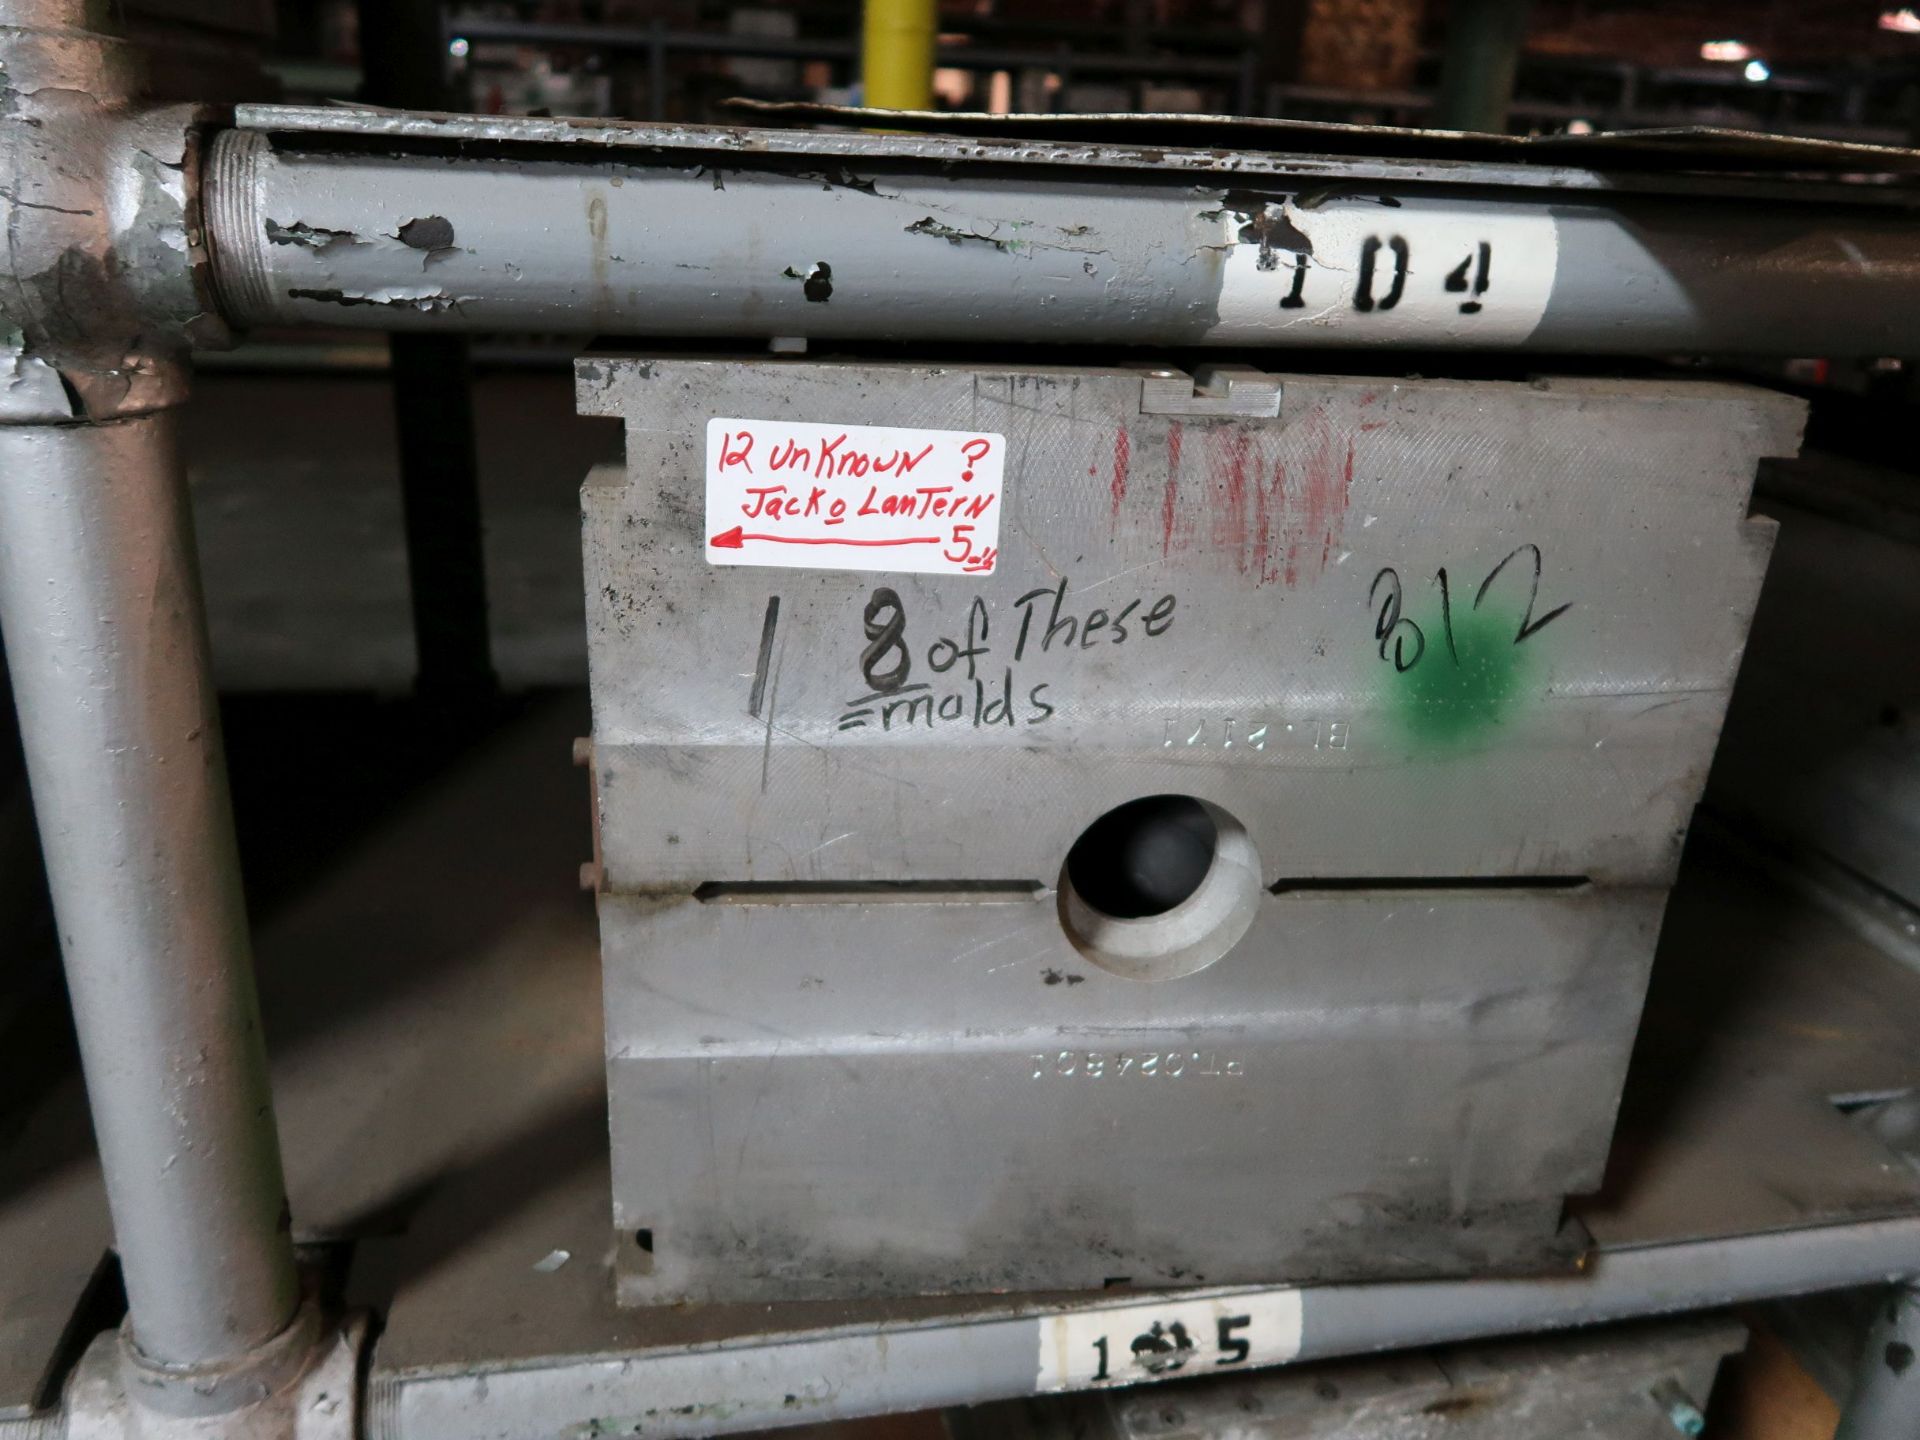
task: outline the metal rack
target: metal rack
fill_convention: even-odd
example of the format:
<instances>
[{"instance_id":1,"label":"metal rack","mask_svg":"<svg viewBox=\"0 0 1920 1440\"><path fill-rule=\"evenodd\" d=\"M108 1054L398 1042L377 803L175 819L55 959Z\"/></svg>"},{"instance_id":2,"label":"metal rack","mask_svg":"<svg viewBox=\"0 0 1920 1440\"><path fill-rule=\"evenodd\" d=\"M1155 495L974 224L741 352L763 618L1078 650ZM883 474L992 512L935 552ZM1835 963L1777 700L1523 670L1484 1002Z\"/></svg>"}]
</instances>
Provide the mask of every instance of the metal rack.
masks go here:
<instances>
[{"instance_id":1,"label":"metal rack","mask_svg":"<svg viewBox=\"0 0 1920 1440\"><path fill-rule=\"evenodd\" d=\"M503 734L449 783L376 836L259 938L264 1003L298 1240L357 1236L349 1299L386 1317L366 1359L370 1437L548 1436L616 1415L645 1419L648 1434L688 1436L1033 1394L1041 1334L1068 1307L1150 1308L1188 1297L1123 1294L636 1312L616 1308L606 1267L606 1155L597 948L590 904L565 890L585 840L568 744L585 720L574 699L553 701ZM1920 980L1805 903L1783 897L1721 845L1697 844L1674 901L1608 1189L1579 1212L1600 1247L1587 1271L1558 1278L1329 1287L1300 1292L1301 1359L1544 1329L1881 1282L1920 1269L1920 1180L1831 1103L1920 1084ZM0 1210L9 1334L0 1417L29 1414L109 1240L96 1170L86 1164L46 1175ZM78 1087L52 1098L34 1129L44 1136L83 1122Z\"/></svg>"},{"instance_id":2,"label":"metal rack","mask_svg":"<svg viewBox=\"0 0 1920 1440\"><path fill-rule=\"evenodd\" d=\"M1031 1298L666 1313L614 1311L601 1269L605 1176L592 937L581 908L552 898L578 840L546 807L572 808L558 764L573 717L529 728L465 787L318 894L266 969L283 1005L378 986L424 949L459 963L328 1041L284 1056L277 1097L269 1087L174 426L186 346L265 319L399 330L624 326L738 335L745 301L772 298L758 327L782 337L1105 341L1197 346L1290 344L1320 334L1222 314L1218 295L1183 290L1177 263L1277 219L1246 187L1358 186L1420 214L1553 214L1570 264L1514 345L1614 353L1674 349L1889 349L1912 332L1920 300L1911 190L1789 182L1784 168L1910 170L1910 155L1737 147L1739 173L1650 164L1635 178L1441 142L1434 158L1270 154L1279 134L1186 147L1099 138L832 136L357 112L246 111L237 130L202 112L141 110L136 55L89 0L12 4L0 48L11 89L0 167L11 245L0 410L0 605L79 1030L129 1326L89 1345L60 1396L49 1385L108 1238L92 1173L72 1167L13 1200L0 1219L10 1296L3 1433L295 1433L551 1435L619 1416L669 1435L1018 1394L1038 1385L1041 1337L1066 1314L1207 1298ZM1580 1276L1259 1292L1299 1320L1299 1358L1911 1278L1920 1268L1920 1177L1838 1114L1832 1099L1912 1088L1920 980L1716 870L1668 925L1668 950L1741 1008L1680 1007L1679 1035L1649 1029L1653 1114L1630 1113L1618 1187L1582 1211L1598 1256ZM863 256L886 281L825 307L716 242L715 208L775 202L749 219ZM371 1215L411 1194L405 1234L360 1242L361 1299L386 1312L378 1346L298 1286L293 1239L368 1232ZM1119 278L1035 308L988 269L1020 258L994 227L1008 214L1059 230L1076 262L1097 243ZM1876 1362L1863 1370L1851 1435L1909 1434L1920 1400L1920 1372ZM613 249L620 204L647 188L655 241L643 255ZM468 857L431 896L391 888L421 854ZM1917 1311L1904 1290L1874 1343L1912 1345ZM939 226L917 225L926 173L947 169ZM551 196L578 227L526 221ZM710 277L675 293L677 263L711 265ZM1769 996L1751 966L1768 952L1781 962ZM281 1137L294 1221L282 1222ZM487 862L524 878L491 884Z\"/></svg>"}]
</instances>

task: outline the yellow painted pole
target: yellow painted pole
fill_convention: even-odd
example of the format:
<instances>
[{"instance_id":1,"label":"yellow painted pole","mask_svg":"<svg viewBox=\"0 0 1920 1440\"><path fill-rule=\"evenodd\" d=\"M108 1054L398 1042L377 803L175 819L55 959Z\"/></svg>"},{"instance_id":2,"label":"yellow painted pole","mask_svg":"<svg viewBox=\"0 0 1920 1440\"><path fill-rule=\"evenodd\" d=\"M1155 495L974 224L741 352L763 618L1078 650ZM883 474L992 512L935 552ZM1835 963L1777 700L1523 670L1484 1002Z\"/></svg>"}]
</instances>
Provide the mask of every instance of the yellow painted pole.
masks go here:
<instances>
[{"instance_id":1,"label":"yellow painted pole","mask_svg":"<svg viewBox=\"0 0 1920 1440\"><path fill-rule=\"evenodd\" d=\"M864 104L869 108L923 110L931 108L936 32L937 0L864 0L863 67Z\"/></svg>"}]
</instances>

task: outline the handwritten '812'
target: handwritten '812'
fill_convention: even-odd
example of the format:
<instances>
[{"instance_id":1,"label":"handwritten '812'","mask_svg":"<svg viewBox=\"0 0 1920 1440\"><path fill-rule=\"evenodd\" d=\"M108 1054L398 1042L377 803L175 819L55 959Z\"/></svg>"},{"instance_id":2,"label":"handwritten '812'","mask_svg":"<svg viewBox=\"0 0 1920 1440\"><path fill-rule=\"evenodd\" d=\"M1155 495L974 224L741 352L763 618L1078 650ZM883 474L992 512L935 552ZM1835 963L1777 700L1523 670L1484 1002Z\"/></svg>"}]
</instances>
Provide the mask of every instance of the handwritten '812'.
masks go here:
<instances>
[{"instance_id":1,"label":"handwritten '812'","mask_svg":"<svg viewBox=\"0 0 1920 1440\"><path fill-rule=\"evenodd\" d=\"M1390 660L1399 674L1410 671L1425 658L1429 644L1424 629L1404 613L1404 586L1394 567L1382 567L1375 575L1368 593L1368 606L1375 613L1373 633L1381 660ZM1535 618L1545 560L1539 546L1528 541L1508 553L1487 572L1473 595L1470 610L1477 611L1509 564L1524 555L1531 560L1531 573L1526 605L1511 642L1517 647L1572 608L1572 602L1562 603ZM1447 650L1454 664L1460 663L1453 623L1451 582L1446 567L1437 568L1435 575L1441 598L1442 628Z\"/></svg>"}]
</instances>

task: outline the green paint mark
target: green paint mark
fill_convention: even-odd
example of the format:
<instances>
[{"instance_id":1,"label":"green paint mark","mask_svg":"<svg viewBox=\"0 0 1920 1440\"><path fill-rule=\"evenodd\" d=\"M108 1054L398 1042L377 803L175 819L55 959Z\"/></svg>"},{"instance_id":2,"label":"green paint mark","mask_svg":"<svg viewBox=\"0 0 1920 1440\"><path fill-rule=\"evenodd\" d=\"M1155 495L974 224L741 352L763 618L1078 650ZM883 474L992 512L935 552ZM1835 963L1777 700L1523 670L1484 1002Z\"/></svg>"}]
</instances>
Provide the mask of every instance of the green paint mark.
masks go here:
<instances>
[{"instance_id":1,"label":"green paint mark","mask_svg":"<svg viewBox=\"0 0 1920 1440\"><path fill-rule=\"evenodd\" d=\"M1526 695L1534 692L1538 639L1514 644L1522 618L1490 603L1477 611L1455 599L1452 617L1453 644L1450 651L1443 617L1437 612L1419 619L1427 644L1417 664L1392 678L1394 717L1411 740L1428 746L1451 746L1476 739L1506 722Z\"/></svg>"}]
</instances>

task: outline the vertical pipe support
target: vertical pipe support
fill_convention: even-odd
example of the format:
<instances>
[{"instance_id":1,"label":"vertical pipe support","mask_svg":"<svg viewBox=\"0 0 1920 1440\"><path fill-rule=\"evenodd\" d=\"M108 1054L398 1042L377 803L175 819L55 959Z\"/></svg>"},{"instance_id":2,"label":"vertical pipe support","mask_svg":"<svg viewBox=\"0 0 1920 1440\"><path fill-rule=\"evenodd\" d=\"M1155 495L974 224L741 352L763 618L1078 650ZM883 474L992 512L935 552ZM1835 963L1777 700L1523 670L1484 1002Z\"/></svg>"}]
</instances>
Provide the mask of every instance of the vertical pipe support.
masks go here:
<instances>
[{"instance_id":1,"label":"vertical pipe support","mask_svg":"<svg viewBox=\"0 0 1920 1440\"><path fill-rule=\"evenodd\" d=\"M410 594L416 649L416 693L454 713L483 713L498 691L492 662L483 528L469 345L465 336L395 333L389 339Z\"/></svg>"},{"instance_id":2,"label":"vertical pipe support","mask_svg":"<svg viewBox=\"0 0 1920 1440\"><path fill-rule=\"evenodd\" d=\"M1526 31L1530 0L1453 0L1448 8L1444 50L1434 124L1440 128L1491 133L1505 133L1519 60Z\"/></svg>"},{"instance_id":3,"label":"vertical pipe support","mask_svg":"<svg viewBox=\"0 0 1920 1440\"><path fill-rule=\"evenodd\" d=\"M128 1305L127 1325L94 1347L134 1409L176 1416L231 1416L282 1388L311 1361L319 1324L315 1308L300 1303L174 411L186 394L182 352L226 333L207 299L198 191L198 142L206 116L191 107L140 109L147 87L143 54L111 28L119 7L108 0L13 0L0 6L0 62L9 100L0 111L0 520L0 626Z\"/></svg>"},{"instance_id":4,"label":"vertical pipe support","mask_svg":"<svg viewBox=\"0 0 1920 1440\"><path fill-rule=\"evenodd\" d=\"M483 710L498 690L491 655L482 515L468 340L458 335L395 335L390 342L391 374L416 652L416 693L453 715ZM467 100L448 85L443 7L437 0L358 0L364 99L383 106L432 110L464 107Z\"/></svg>"},{"instance_id":5,"label":"vertical pipe support","mask_svg":"<svg viewBox=\"0 0 1920 1440\"><path fill-rule=\"evenodd\" d=\"M924 110L931 108L936 36L937 0L865 0L863 30L863 103L871 109Z\"/></svg>"},{"instance_id":6,"label":"vertical pipe support","mask_svg":"<svg viewBox=\"0 0 1920 1440\"><path fill-rule=\"evenodd\" d=\"M1854 1388L1838 1427L1835 1440L1911 1440L1920 1435L1920 1282L1911 1277L1890 1287L1877 1305L1857 1371Z\"/></svg>"},{"instance_id":7,"label":"vertical pipe support","mask_svg":"<svg viewBox=\"0 0 1920 1440\"><path fill-rule=\"evenodd\" d=\"M668 119L667 91L668 87L667 27L665 20L656 16L649 25L646 52L649 118L657 122Z\"/></svg>"},{"instance_id":8,"label":"vertical pipe support","mask_svg":"<svg viewBox=\"0 0 1920 1440\"><path fill-rule=\"evenodd\" d=\"M128 1387L140 1400L173 1413L218 1413L258 1399L279 1381L276 1369L305 1360L288 1335L299 1297L183 472L169 405L180 382L150 385L141 407L90 420L0 416L0 620L128 1304Z\"/></svg>"}]
</instances>

